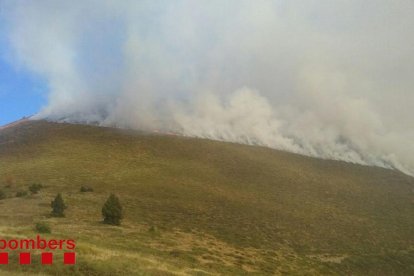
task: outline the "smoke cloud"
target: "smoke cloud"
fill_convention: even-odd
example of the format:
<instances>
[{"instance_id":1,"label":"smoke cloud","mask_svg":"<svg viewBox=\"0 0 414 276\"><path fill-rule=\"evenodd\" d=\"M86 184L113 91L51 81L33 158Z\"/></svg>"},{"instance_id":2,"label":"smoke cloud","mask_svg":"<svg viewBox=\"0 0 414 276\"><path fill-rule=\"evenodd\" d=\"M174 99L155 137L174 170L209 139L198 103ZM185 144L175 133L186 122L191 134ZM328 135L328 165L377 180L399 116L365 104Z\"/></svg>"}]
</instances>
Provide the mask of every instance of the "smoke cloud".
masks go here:
<instances>
[{"instance_id":1,"label":"smoke cloud","mask_svg":"<svg viewBox=\"0 0 414 276\"><path fill-rule=\"evenodd\" d=\"M46 79L50 88L49 103L34 117L149 130L173 131L184 135L261 145L312 156L396 168L408 174L414 174L414 35L414 2L410 0L391 1L387 0L305 0L199 0L150 1L80 0L64 1L46 0L34 1L0 0L2 18L6 23L7 34L14 53L11 59L19 66L23 66Z\"/></svg>"}]
</instances>

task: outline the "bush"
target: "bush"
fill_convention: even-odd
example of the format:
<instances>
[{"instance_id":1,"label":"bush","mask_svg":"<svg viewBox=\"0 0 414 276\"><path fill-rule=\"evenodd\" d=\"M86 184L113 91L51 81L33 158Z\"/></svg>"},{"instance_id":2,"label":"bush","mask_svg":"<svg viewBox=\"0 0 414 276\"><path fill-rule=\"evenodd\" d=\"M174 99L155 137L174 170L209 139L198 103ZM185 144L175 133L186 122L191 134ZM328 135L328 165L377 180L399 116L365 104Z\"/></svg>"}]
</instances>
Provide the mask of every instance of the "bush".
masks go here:
<instances>
[{"instance_id":1,"label":"bush","mask_svg":"<svg viewBox=\"0 0 414 276\"><path fill-rule=\"evenodd\" d=\"M112 225L120 225L120 222L123 217L122 207L119 200L117 196L113 194L111 194L105 203L102 209L102 214L104 218L104 223Z\"/></svg>"},{"instance_id":2,"label":"bush","mask_svg":"<svg viewBox=\"0 0 414 276\"><path fill-rule=\"evenodd\" d=\"M2 190L0 190L0 200L7 198L6 197L6 193Z\"/></svg>"},{"instance_id":3,"label":"bush","mask_svg":"<svg viewBox=\"0 0 414 276\"><path fill-rule=\"evenodd\" d=\"M81 192L93 192L94 191L92 187L86 186L81 186L80 191Z\"/></svg>"},{"instance_id":4,"label":"bush","mask_svg":"<svg viewBox=\"0 0 414 276\"><path fill-rule=\"evenodd\" d=\"M7 188L11 188L14 183L15 182L13 177L11 176L6 176L5 180L4 180L6 185L4 186Z\"/></svg>"},{"instance_id":5,"label":"bush","mask_svg":"<svg viewBox=\"0 0 414 276\"><path fill-rule=\"evenodd\" d=\"M27 194L27 191L20 191L16 192L16 197L22 197L27 196L28 192Z\"/></svg>"},{"instance_id":6,"label":"bush","mask_svg":"<svg viewBox=\"0 0 414 276\"><path fill-rule=\"evenodd\" d=\"M41 190L39 189L43 188L42 184L36 183L32 184L30 187L29 185L29 190L32 194L36 194Z\"/></svg>"},{"instance_id":7,"label":"bush","mask_svg":"<svg viewBox=\"0 0 414 276\"><path fill-rule=\"evenodd\" d=\"M51 233L51 229L49 225L47 223L43 222L38 222L37 224L36 222L35 228L38 233Z\"/></svg>"},{"instance_id":8,"label":"bush","mask_svg":"<svg viewBox=\"0 0 414 276\"><path fill-rule=\"evenodd\" d=\"M64 211L67 207L65 204L63 199L60 193L58 193L56 197L51 203L52 210L51 215L55 217L63 217L65 216Z\"/></svg>"}]
</instances>

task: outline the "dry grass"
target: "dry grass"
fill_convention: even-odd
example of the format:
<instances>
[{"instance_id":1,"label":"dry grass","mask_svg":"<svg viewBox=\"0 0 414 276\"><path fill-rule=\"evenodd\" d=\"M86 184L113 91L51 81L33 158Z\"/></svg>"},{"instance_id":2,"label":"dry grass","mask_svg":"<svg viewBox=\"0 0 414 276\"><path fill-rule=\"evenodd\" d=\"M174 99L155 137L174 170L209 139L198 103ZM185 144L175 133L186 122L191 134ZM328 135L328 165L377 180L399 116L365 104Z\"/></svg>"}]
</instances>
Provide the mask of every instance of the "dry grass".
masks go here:
<instances>
[{"instance_id":1,"label":"dry grass","mask_svg":"<svg viewBox=\"0 0 414 276\"><path fill-rule=\"evenodd\" d=\"M391 274L412 274L414 270L414 207L413 178L394 171L305 157L264 148L172 136L152 135L134 132L87 126L39 122L26 122L0 131L0 187L9 198L0 201L0 234L4 237L34 237L34 223L45 220L53 229L49 237L76 239L79 263L73 268L56 265L47 268L37 265L26 267L9 265L0 269L15 272L45 273L55 275L153 275L280 274ZM113 227L101 224L100 208L111 191L119 195L125 209L125 218L121 227ZM49 218L50 202L57 193L61 191L68 207L65 218ZM19 198L14 197L17 191L25 190L34 182L43 184L44 188L37 194ZM93 186L94 192L82 194L79 190L82 185Z\"/></svg>"}]
</instances>

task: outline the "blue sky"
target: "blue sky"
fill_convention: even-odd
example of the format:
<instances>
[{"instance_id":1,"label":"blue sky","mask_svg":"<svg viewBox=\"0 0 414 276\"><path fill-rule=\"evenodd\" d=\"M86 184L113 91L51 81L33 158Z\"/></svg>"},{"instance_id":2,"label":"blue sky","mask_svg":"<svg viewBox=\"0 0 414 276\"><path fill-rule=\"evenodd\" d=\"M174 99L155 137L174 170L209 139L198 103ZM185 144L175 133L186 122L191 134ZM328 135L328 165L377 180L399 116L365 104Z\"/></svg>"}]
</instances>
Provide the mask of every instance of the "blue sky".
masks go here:
<instances>
[{"instance_id":1,"label":"blue sky","mask_svg":"<svg viewBox=\"0 0 414 276\"><path fill-rule=\"evenodd\" d=\"M0 126L19 119L24 116L28 116L37 112L46 102L45 96L47 91L47 87L46 82L38 77L34 74L22 68L18 68L14 65L11 64L11 52L2 28L0 26Z\"/></svg>"}]
</instances>

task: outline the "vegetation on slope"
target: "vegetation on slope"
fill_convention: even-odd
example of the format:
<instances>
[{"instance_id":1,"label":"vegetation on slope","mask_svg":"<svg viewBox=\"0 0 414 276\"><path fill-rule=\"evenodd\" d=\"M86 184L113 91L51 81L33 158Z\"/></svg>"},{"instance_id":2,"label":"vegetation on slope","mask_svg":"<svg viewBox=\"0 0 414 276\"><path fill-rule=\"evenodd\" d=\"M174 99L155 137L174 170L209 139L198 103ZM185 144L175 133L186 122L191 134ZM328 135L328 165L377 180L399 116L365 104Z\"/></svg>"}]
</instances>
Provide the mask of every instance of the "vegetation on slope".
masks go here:
<instances>
[{"instance_id":1,"label":"vegetation on slope","mask_svg":"<svg viewBox=\"0 0 414 276\"><path fill-rule=\"evenodd\" d=\"M77 241L78 264L74 266L9 265L0 268L4 270L40 272L58 275L65 274L93 275L136 274L239 274L247 272L261 274L293 273L302 274L414 274L414 179L396 171L306 157L265 148L182 137L157 135L100 127L31 121L0 130L0 189L5 192L7 198L0 201L0 234L3 238L36 236L34 225L41 220L52 227L50 237L69 238ZM122 202L124 217L121 227L102 224L101 208L110 193L116 193ZM50 218L50 203L57 193L63 193L67 207L64 218ZM31 183L42 183L42 189L36 194L15 198L16 191L26 190ZM81 193L78 188L84 185L93 186L93 192Z\"/></svg>"}]
</instances>

